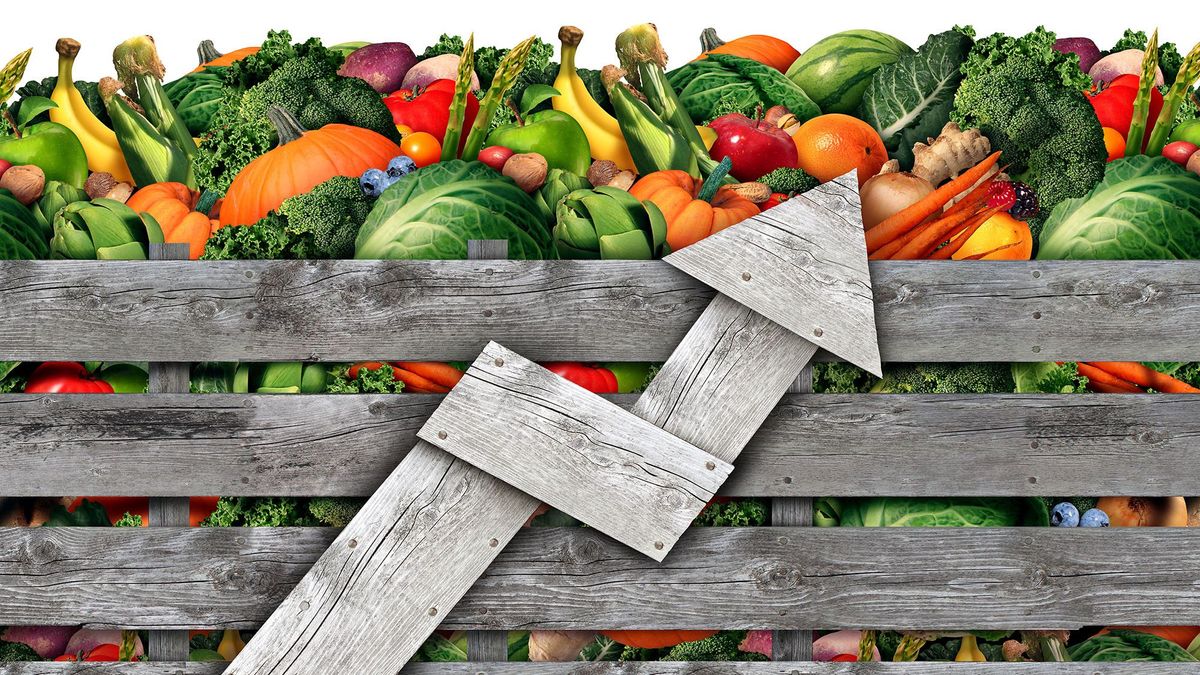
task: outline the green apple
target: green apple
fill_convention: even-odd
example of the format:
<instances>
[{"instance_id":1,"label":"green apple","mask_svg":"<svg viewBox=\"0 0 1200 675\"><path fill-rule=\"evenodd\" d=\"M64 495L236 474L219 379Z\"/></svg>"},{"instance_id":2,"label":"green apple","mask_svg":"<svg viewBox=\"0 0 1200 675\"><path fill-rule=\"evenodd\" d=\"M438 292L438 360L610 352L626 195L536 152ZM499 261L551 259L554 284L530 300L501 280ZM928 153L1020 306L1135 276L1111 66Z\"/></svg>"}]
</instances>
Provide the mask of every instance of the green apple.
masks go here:
<instances>
[{"instance_id":1,"label":"green apple","mask_svg":"<svg viewBox=\"0 0 1200 675\"><path fill-rule=\"evenodd\" d=\"M586 175L591 163L590 145L582 128L576 120L568 114L557 110L546 110L530 114L515 123L498 127L489 134L486 145L505 147L517 153L538 153L546 159L549 168L557 168L579 175Z\"/></svg>"},{"instance_id":2,"label":"green apple","mask_svg":"<svg viewBox=\"0 0 1200 675\"><path fill-rule=\"evenodd\" d=\"M0 158L14 165L35 165L42 169L47 181L55 180L83 189L88 176L86 155L83 146L73 132L65 126L52 122L41 122L22 128L19 136L11 136L0 139Z\"/></svg>"},{"instance_id":3,"label":"green apple","mask_svg":"<svg viewBox=\"0 0 1200 675\"><path fill-rule=\"evenodd\" d=\"M1200 119L1185 121L1174 129L1169 139L1171 142L1178 141L1185 141L1200 146Z\"/></svg>"}]
</instances>

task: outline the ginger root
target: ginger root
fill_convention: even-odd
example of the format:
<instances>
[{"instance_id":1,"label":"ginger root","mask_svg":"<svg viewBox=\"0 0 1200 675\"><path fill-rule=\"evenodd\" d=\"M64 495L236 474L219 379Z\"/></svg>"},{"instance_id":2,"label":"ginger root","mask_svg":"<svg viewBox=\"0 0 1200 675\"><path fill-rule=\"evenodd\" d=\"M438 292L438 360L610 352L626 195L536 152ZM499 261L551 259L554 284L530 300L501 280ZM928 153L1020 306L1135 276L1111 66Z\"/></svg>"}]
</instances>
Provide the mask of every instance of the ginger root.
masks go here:
<instances>
[{"instance_id":1,"label":"ginger root","mask_svg":"<svg viewBox=\"0 0 1200 675\"><path fill-rule=\"evenodd\" d=\"M977 128L964 131L954 122L948 122L936 139L928 139L928 143L918 143L913 146L914 166L912 173L926 179L935 186L939 185L976 165L987 157L991 151L990 141Z\"/></svg>"}]
</instances>

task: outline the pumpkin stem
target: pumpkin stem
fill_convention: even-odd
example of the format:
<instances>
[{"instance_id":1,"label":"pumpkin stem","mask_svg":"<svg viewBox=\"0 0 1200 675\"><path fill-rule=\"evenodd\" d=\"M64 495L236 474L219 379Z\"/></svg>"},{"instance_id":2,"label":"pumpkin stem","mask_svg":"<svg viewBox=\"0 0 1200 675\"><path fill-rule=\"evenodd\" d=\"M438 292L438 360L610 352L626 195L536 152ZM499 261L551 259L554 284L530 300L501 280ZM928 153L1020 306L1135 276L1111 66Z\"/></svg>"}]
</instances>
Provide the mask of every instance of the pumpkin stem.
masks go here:
<instances>
[{"instance_id":1,"label":"pumpkin stem","mask_svg":"<svg viewBox=\"0 0 1200 675\"><path fill-rule=\"evenodd\" d=\"M223 56L223 54L216 49L212 40L204 40L197 46L197 52L199 60L199 65L202 66Z\"/></svg>"},{"instance_id":2,"label":"pumpkin stem","mask_svg":"<svg viewBox=\"0 0 1200 675\"><path fill-rule=\"evenodd\" d=\"M204 190L201 194L196 204L195 211L208 215L222 194L214 190Z\"/></svg>"},{"instance_id":3,"label":"pumpkin stem","mask_svg":"<svg viewBox=\"0 0 1200 675\"><path fill-rule=\"evenodd\" d=\"M696 199L710 202L715 197L725 177L732 167L732 161L729 156L725 156L717 165L703 183Z\"/></svg>"},{"instance_id":4,"label":"pumpkin stem","mask_svg":"<svg viewBox=\"0 0 1200 675\"><path fill-rule=\"evenodd\" d=\"M703 30L700 37L701 47L702 53L709 52L727 43L718 37L715 28L710 27Z\"/></svg>"},{"instance_id":5,"label":"pumpkin stem","mask_svg":"<svg viewBox=\"0 0 1200 675\"><path fill-rule=\"evenodd\" d=\"M302 137L305 131L293 114L279 106L271 106L267 112L270 121L278 134L279 147Z\"/></svg>"}]
</instances>

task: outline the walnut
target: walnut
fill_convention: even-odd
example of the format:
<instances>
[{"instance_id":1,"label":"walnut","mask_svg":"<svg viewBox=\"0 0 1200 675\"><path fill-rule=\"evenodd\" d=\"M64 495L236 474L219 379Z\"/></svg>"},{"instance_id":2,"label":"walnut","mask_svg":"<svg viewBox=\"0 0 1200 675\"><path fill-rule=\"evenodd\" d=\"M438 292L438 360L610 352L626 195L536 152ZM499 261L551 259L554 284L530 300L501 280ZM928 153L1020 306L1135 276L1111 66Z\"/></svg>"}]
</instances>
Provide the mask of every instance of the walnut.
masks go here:
<instances>
[{"instance_id":1,"label":"walnut","mask_svg":"<svg viewBox=\"0 0 1200 675\"><path fill-rule=\"evenodd\" d=\"M0 187L11 192L14 198L25 206L29 206L42 196L46 181L44 173L41 168L35 165L18 165L7 169L0 178Z\"/></svg>"},{"instance_id":2,"label":"walnut","mask_svg":"<svg viewBox=\"0 0 1200 675\"><path fill-rule=\"evenodd\" d=\"M535 192L543 186L546 180L548 172L548 164L545 158L537 153L522 153L512 155L505 163L502 169L502 174L514 180L521 189L528 193Z\"/></svg>"}]
</instances>

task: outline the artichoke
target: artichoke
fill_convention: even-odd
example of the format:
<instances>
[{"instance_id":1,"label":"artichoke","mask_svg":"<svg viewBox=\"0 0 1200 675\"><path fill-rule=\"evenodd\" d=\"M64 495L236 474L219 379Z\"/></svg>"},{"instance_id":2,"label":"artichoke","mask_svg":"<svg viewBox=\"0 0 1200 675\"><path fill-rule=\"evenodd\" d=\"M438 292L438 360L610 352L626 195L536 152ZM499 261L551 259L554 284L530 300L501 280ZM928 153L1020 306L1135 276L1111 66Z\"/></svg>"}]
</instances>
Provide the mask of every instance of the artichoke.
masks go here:
<instances>
[{"instance_id":1,"label":"artichoke","mask_svg":"<svg viewBox=\"0 0 1200 675\"><path fill-rule=\"evenodd\" d=\"M548 223L553 226L555 219L557 206L568 194L574 191L591 189L591 185L585 177L557 168L551 168L548 173L544 185L532 195L539 209L545 216Z\"/></svg>"},{"instance_id":2,"label":"artichoke","mask_svg":"<svg viewBox=\"0 0 1200 675\"><path fill-rule=\"evenodd\" d=\"M553 231L554 241L560 257L568 259L615 259L648 260L661 256L668 226L662 213L651 201L642 202L626 191L613 187L603 186L590 190L576 190L566 195L556 206L556 224Z\"/></svg>"},{"instance_id":3,"label":"artichoke","mask_svg":"<svg viewBox=\"0 0 1200 675\"><path fill-rule=\"evenodd\" d=\"M53 258L87 259L147 260L149 243L163 243L163 234L157 221L148 214L140 214L119 201L99 197L91 202L82 201L68 204L54 216L51 252Z\"/></svg>"},{"instance_id":4,"label":"artichoke","mask_svg":"<svg viewBox=\"0 0 1200 675\"><path fill-rule=\"evenodd\" d=\"M42 228L48 241L53 235L53 225L56 214L63 208L69 204L88 200L88 196L85 191L66 183L51 180L46 183L42 196L30 209L38 223Z\"/></svg>"}]
</instances>

